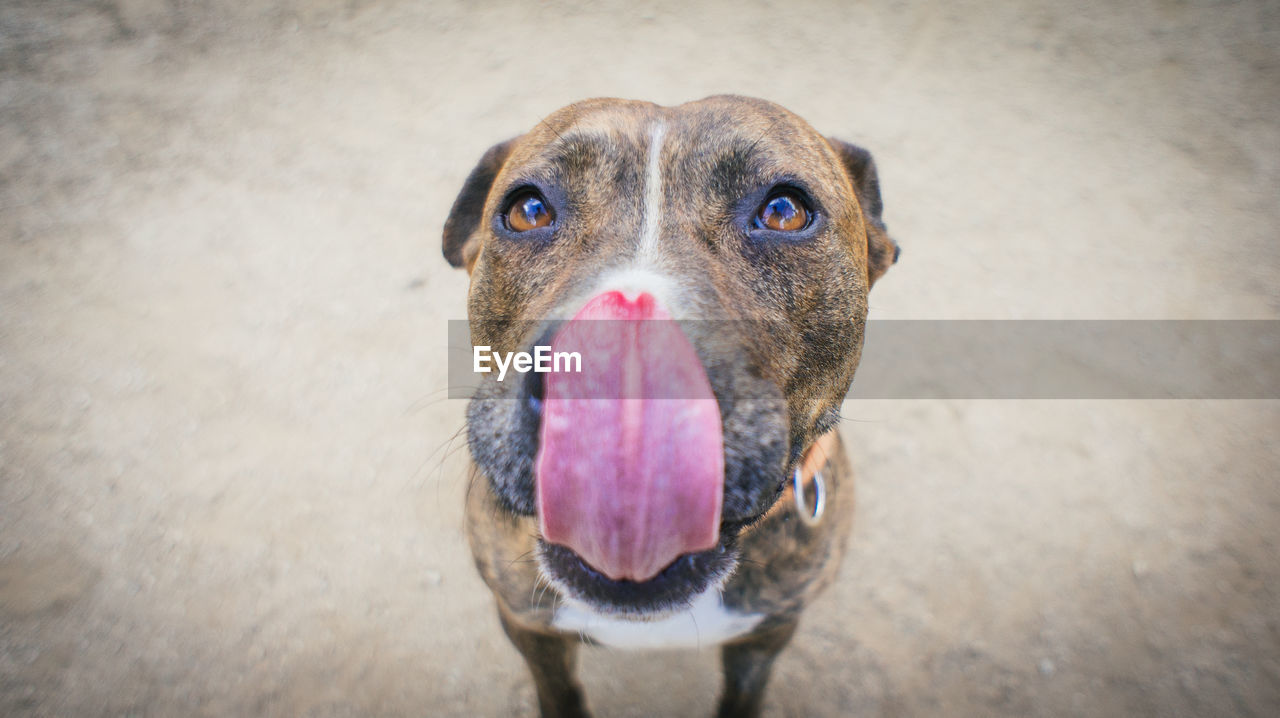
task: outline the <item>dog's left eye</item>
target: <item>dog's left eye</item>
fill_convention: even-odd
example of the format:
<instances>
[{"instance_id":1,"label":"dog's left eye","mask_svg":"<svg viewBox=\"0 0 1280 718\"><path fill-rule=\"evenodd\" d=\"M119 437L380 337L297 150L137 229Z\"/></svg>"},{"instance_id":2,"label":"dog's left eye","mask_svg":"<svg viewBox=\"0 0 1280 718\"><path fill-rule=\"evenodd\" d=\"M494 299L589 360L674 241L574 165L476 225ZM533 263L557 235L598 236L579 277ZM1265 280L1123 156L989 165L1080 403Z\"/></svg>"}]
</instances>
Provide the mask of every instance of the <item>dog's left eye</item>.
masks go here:
<instances>
[{"instance_id":1,"label":"dog's left eye","mask_svg":"<svg viewBox=\"0 0 1280 718\"><path fill-rule=\"evenodd\" d=\"M809 225L811 218L811 214L801 197L796 193L789 191L783 191L770 196L760 207L755 218L755 223L758 228L789 232L801 230Z\"/></svg>"},{"instance_id":2,"label":"dog's left eye","mask_svg":"<svg viewBox=\"0 0 1280 718\"><path fill-rule=\"evenodd\" d=\"M524 232L547 226L553 221L554 216L550 207L541 195L535 191L530 190L523 192L516 196L505 213L506 226L514 232Z\"/></svg>"}]
</instances>

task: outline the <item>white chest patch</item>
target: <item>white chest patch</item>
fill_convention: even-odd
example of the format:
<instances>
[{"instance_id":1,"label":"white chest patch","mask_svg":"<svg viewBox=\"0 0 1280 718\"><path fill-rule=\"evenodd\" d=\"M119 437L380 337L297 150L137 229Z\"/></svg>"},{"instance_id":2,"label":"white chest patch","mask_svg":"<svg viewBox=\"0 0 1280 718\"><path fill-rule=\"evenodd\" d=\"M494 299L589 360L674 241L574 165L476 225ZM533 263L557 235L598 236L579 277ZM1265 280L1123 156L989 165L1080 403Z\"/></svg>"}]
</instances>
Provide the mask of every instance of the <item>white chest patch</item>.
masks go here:
<instances>
[{"instance_id":1,"label":"white chest patch","mask_svg":"<svg viewBox=\"0 0 1280 718\"><path fill-rule=\"evenodd\" d=\"M697 596L688 609L656 621L631 620L600 614L583 603L567 599L557 608L553 626L565 631L579 632L601 644L622 649L693 648L713 646L744 635L756 627L763 618L763 614L738 614L730 612L723 606L719 590L712 588Z\"/></svg>"}]
</instances>

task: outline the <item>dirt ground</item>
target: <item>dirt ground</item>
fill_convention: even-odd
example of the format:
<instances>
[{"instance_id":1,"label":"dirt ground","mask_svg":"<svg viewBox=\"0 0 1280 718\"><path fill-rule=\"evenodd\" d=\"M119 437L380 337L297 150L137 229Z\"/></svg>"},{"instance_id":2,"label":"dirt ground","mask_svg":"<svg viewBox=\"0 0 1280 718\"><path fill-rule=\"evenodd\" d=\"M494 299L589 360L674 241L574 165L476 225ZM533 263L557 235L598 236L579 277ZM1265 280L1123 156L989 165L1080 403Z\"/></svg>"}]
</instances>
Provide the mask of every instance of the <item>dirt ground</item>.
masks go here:
<instances>
[{"instance_id":1,"label":"dirt ground","mask_svg":"<svg viewBox=\"0 0 1280 718\"><path fill-rule=\"evenodd\" d=\"M148 0L2 3L0 20L0 714L23 716L533 716L533 689L470 564L461 530L463 401L445 399L446 320L463 318L467 279L441 259L439 230L461 181L488 145L526 130L553 109L586 96L615 95L670 104L726 91L762 96L787 105L824 132L868 146L880 163L889 225L904 256L872 293L873 318L1280 319L1280 5L1258 2L1021 3L680 3L645 4L310 2L296 5ZM807 614L793 647L778 661L768 716L1277 715L1280 696L1280 401L852 401L848 402L844 430L860 475L860 513L842 578ZM716 651L631 654L588 649L581 673L599 716L708 715L717 691Z\"/></svg>"}]
</instances>

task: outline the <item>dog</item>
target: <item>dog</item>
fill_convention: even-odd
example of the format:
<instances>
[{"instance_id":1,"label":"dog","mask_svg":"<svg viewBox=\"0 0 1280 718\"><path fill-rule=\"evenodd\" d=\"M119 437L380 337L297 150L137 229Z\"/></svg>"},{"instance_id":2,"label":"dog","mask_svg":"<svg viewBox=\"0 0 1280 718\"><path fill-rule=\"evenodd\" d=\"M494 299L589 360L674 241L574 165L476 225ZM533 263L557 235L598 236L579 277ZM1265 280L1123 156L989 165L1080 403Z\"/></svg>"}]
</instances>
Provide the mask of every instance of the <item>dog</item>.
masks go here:
<instances>
[{"instance_id":1,"label":"dog","mask_svg":"<svg viewBox=\"0 0 1280 718\"><path fill-rule=\"evenodd\" d=\"M865 149L823 136L794 114L769 101L737 96L717 96L673 107L615 99L591 99L559 109L526 134L489 148L463 184L443 229L443 256L470 275L468 310L472 343L500 356L581 342L584 355L598 354L596 384L569 373L482 374L466 412L473 471L466 502L467 532L475 563L495 598L502 627L531 669L542 716L589 715L573 669L579 642L623 648L721 645L724 680L719 715L758 716L773 661L791 639L804 606L830 581L842 557L853 514L853 476L835 426L860 357L869 288L898 259L898 246L885 231L877 168ZM600 387L633 393L602 396Z\"/></svg>"}]
</instances>

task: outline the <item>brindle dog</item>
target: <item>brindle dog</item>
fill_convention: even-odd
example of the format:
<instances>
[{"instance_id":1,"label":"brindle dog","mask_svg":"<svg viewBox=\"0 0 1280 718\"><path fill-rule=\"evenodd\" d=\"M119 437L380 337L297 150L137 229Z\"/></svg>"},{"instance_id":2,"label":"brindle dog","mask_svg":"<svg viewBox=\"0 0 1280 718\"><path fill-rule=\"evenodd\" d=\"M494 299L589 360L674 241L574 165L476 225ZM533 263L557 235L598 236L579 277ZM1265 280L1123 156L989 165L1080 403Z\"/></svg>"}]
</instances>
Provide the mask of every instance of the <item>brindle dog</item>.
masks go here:
<instances>
[{"instance_id":1,"label":"brindle dog","mask_svg":"<svg viewBox=\"0 0 1280 718\"><path fill-rule=\"evenodd\" d=\"M540 451L553 454L542 418L551 400L541 374L500 381L486 374L468 408L469 445L476 470L467 501L468 532L476 565L495 596L502 625L530 666L543 716L586 716L583 694L572 672L579 641L624 647L721 644L725 677L720 715L757 716L773 661L792 636L803 607L833 577L851 524L854 478L834 427L860 357L869 288L897 259L898 248L886 233L875 165L866 150L819 134L796 115L766 100L720 95L675 107L612 99L591 99L559 110L526 134L492 147L467 178L444 226L444 256L470 273L469 310L473 343L510 353L549 343L554 327L607 294L625 303L647 301L683 326L716 401L719 434L715 518L656 518L680 536L711 519L714 539L677 556L643 547L643 557L671 563L657 572L590 565L571 542L547 541L540 497ZM616 425L579 427L599 443L625 441Z\"/></svg>"}]
</instances>

